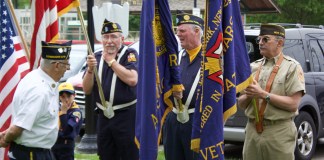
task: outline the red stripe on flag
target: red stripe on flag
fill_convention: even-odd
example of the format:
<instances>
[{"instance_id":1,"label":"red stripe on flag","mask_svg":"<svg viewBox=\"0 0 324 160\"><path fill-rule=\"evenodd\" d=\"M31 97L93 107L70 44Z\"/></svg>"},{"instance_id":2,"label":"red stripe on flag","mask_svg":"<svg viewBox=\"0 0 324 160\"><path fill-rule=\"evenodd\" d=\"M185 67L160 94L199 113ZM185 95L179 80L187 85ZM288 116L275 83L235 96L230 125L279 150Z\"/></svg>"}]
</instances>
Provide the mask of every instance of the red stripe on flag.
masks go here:
<instances>
[{"instance_id":1,"label":"red stripe on flag","mask_svg":"<svg viewBox=\"0 0 324 160\"><path fill-rule=\"evenodd\" d=\"M21 44L19 43L15 44L14 43L14 47L16 51L18 51L22 50Z\"/></svg>"},{"instance_id":2,"label":"red stripe on flag","mask_svg":"<svg viewBox=\"0 0 324 160\"><path fill-rule=\"evenodd\" d=\"M30 69L33 70L33 69L38 67L39 66L39 62L41 55L40 51L41 51L40 45L42 40L43 41L47 41L47 42L55 40L58 36L58 29L57 14L57 10L53 11L51 10L56 9L56 0L46 0L48 1L40 0L34 0L36 1L31 4L34 5L38 5L32 7L33 9L32 13L33 12L35 16L34 30L33 32L31 44L30 63ZM45 24L45 29L39 25L44 24ZM40 38L43 37L45 32L45 38ZM39 50L39 52L36 51Z\"/></svg>"},{"instance_id":3,"label":"red stripe on flag","mask_svg":"<svg viewBox=\"0 0 324 160\"><path fill-rule=\"evenodd\" d=\"M27 61L26 57L22 57L17 59L15 60L17 61L15 61L13 66L8 70L9 71L5 73L2 79L0 85L1 83L0 88L0 93L3 89L11 79L17 72L19 65L20 65L27 62Z\"/></svg>"},{"instance_id":4,"label":"red stripe on flag","mask_svg":"<svg viewBox=\"0 0 324 160\"><path fill-rule=\"evenodd\" d=\"M11 119L11 115L6 121L2 127L1 125L0 132L6 130L10 125Z\"/></svg>"},{"instance_id":5,"label":"red stripe on flag","mask_svg":"<svg viewBox=\"0 0 324 160\"><path fill-rule=\"evenodd\" d=\"M33 11L35 15L35 20L34 29L31 42L30 62L30 70L32 70L34 69L34 65L36 60L36 42L37 44L36 40L39 28L40 28L40 24L43 18L45 12L44 3L46 1L40 0L35 0L34 4L40 7L36 7L35 5L35 11Z\"/></svg>"},{"instance_id":6,"label":"red stripe on flag","mask_svg":"<svg viewBox=\"0 0 324 160\"><path fill-rule=\"evenodd\" d=\"M0 85L1 83L0 87L0 91L1 93L3 89L8 83L17 71L18 69L18 68L17 64L15 64L9 69L11 70L7 70L9 71L5 73L3 78L2 79Z\"/></svg>"},{"instance_id":7,"label":"red stripe on flag","mask_svg":"<svg viewBox=\"0 0 324 160\"><path fill-rule=\"evenodd\" d=\"M11 110L10 106L12 106L14 94L19 81L27 74L29 70L27 58L25 57L25 53L22 47L18 42L21 39L17 35L17 29L11 18L13 16L8 8L7 1L1 0L1 5L0 10L1 20L7 23L0 23L0 27L3 30L1 36L2 40L0 41L0 45L2 48L1 53L2 57L0 65L0 74L1 72L0 79L0 132L5 130L9 127L11 120ZM0 159L4 160L8 160L8 155L7 157L8 148L5 149L1 148L0 153ZM11 47L14 46L14 48Z\"/></svg>"},{"instance_id":8,"label":"red stripe on flag","mask_svg":"<svg viewBox=\"0 0 324 160\"><path fill-rule=\"evenodd\" d=\"M4 114L3 113L12 102L15 91L18 84L10 91L10 92L3 101L2 103L1 101L0 108L0 115Z\"/></svg>"},{"instance_id":9,"label":"red stripe on flag","mask_svg":"<svg viewBox=\"0 0 324 160\"><path fill-rule=\"evenodd\" d=\"M58 29L58 21L55 21L55 22L49 25L46 29L46 36L47 34L46 38L46 42L49 42L54 40L55 38L56 37L57 37L59 32Z\"/></svg>"},{"instance_id":10,"label":"red stripe on flag","mask_svg":"<svg viewBox=\"0 0 324 160\"><path fill-rule=\"evenodd\" d=\"M80 6L80 4L79 0L58 0L57 3L57 11L59 16L60 16L70 11L68 10L71 10L71 8Z\"/></svg>"}]
</instances>

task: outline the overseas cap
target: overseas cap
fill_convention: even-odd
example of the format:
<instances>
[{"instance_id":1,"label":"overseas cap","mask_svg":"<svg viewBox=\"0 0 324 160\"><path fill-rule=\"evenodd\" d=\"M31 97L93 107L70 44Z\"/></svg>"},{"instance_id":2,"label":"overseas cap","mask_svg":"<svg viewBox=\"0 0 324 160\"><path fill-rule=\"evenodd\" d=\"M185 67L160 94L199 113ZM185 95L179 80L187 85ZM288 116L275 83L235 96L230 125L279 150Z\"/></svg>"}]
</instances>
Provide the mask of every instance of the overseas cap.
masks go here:
<instances>
[{"instance_id":1,"label":"overseas cap","mask_svg":"<svg viewBox=\"0 0 324 160\"><path fill-rule=\"evenodd\" d=\"M44 41L42 41L42 57L43 59L60 60L64 60L69 59L69 55L70 55L72 41L69 41L65 43L60 44L58 43L47 43Z\"/></svg>"},{"instance_id":2,"label":"overseas cap","mask_svg":"<svg viewBox=\"0 0 324 160\"><path fill-rule=\"evenodd\" d=\"M121 27L118 23L114 23L109 21L105 19L103 24L101 34L105 34L109 33L120 32L122 33L122 31Z\"/></svg>"},{"instance_id":3,"label":"overseas cap","mask_svg":"<svg viewBox=\"0 0 324 160\"><path fill-rule=\"evenodd\" d=\"M259 35L273 35L280 36L284 38L285 38L285 30L282 26L273 24L261 24L260 33Z\"/></svg>"},{"instance_id":4,"label":"overseas cap","mask_svg":"<svg viewBox=\"0 0 324 160\"><path fill-rule=\"evenodd\" d=\"M188 14L182 11L177 10L176 21L176 25L178 26L182 24L194 24L200 26L203 30L204 23L203 19L194 15Z\"/></svg>"},{"instance_id":5,"label":"overseas cap","mask_svg":"<svg viewBox=\"0 0 324 160\"><path fill-rule=\"evenodd\" d=\"M58 88L59 92L59 93L64 92L68 92L72 94L76 93L75 92L74 88L72 84L67 82L63 82L65 83L61 83Z\"/></svg>"}]
</instances>

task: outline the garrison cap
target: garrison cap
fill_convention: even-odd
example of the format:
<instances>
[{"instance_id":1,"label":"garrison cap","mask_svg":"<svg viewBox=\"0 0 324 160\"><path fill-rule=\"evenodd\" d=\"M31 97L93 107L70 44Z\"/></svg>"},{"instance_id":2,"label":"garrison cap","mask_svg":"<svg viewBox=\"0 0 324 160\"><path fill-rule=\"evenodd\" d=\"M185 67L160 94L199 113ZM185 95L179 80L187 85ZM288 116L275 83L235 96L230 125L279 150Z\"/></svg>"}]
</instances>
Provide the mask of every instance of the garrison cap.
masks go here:
<instances>
[{"instance_id":1,"label":"garrison cap","mask_svg":"<svg viewBox=\"0 0 324 160\"><path fill-rule=\"evenodd\" d=\"M64 60L69 59L69 55L70 55L72 41L69 41L65 43L47 43L44 41L42 41L42 57L43 59L58 60Z\"/></svg>"},{"instance_id":2,"label":"garrison cap","mask_svg":"<svg viewBox=\"0 0 324 160\"><path fill-rule=\"evenodd\" d=\"M260 33L259 35L273 35L280 36L284 38L285 38L285 30L282 26L273 24L261 24Z\"/></svg>"},{"instance_id":3,"label":"garrison cap","mask_svg":"<svg viewBox=\"0 0 324 160\"><path fill-rule=\"evenodd\" d=\"M178 10L177 9L176 20L176 25L178 26L182 24L194 24L200 26L203 30L204 23L203 19L197 16L190 14L188 14L182 11Z\"/></svg>"},{"instance_id":4,"label":"garrison cap","mask_svg":"<svg viewBox=\"0 0 324 160\"><path fill-rule=\"evenodd\" d=\"M72 84L68 82L63 82L65 83L61 83L58 87L59 93L63 92L67 92L72 94L76 93L75 92L74 88Z\"/></svg>"},{"instance_id":5,"label":"garrison cap","mask_svg":"<svg viewBox=\"0 0 324 160\"><path fill-rule=\"evenodd\" d=\"M114 23L105 19L103 24L101 34L105 34L110 33L119 32L123 33L122 32L121 26L117 23Z\"/></svg>"}]
</instances>

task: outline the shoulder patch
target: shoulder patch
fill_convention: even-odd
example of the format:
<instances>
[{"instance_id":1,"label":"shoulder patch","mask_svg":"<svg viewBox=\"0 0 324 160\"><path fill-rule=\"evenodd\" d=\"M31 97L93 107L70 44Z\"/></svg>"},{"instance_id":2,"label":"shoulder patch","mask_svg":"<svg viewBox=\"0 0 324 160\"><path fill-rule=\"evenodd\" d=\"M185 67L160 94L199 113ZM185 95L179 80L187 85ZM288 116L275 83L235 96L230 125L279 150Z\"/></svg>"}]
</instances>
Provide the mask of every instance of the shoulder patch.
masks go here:
<instances>
[{"instance_id":1,"label":"shoulder patch","mask_svg":"<svg viewBox=\"0 0 324 160\"><path fill-rule=\"evenodd\" d=\"M298 67L297 69L298 77L299 81L303 83L305 83L304 75L303 71L301 67Z\"/></svg>"},{"instance_id":2,"label":"shoulder patch","mask_svg":"<svg viewBox=\"0 0 324 160\"><path fill-rule=\"evenodd\" d=\"M79 119L81 118L81 113L77 111L76 111L72 113L74 114L73 115Z\"/></svg>"},{"instance_id":3,"label":"shoulder patch","mask_svg":"<svg viewBox=\"0 0 324 160\"><path fill-rule=\"evenodd\" d=\"M127 60L128 58L128 62L136 62L137 61L136 57L134 53L129 53L128 56Z\"/></svg>"}]
</instances>

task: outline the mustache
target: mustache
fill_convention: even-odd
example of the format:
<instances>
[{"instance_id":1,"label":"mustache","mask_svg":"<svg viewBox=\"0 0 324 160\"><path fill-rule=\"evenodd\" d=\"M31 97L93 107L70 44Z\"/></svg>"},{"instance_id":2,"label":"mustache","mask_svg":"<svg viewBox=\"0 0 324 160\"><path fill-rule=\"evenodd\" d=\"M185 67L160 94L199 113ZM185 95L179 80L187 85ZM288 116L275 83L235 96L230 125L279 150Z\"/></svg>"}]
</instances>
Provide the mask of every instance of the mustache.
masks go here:
<instances>
[{"instance_id":1,"label":"mustache","mask_svg":"<svg viewBox=\"0 0 324 160\"><path fill-rule=\"evenodd\" d=\"M111 44L105 44L105 47L115 47L115 45Z\"/></svg>"}]
</instances>

